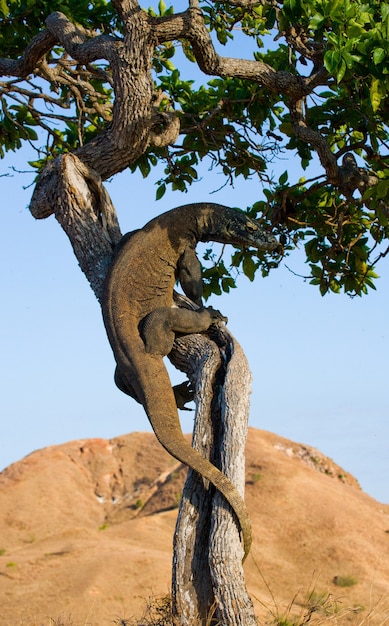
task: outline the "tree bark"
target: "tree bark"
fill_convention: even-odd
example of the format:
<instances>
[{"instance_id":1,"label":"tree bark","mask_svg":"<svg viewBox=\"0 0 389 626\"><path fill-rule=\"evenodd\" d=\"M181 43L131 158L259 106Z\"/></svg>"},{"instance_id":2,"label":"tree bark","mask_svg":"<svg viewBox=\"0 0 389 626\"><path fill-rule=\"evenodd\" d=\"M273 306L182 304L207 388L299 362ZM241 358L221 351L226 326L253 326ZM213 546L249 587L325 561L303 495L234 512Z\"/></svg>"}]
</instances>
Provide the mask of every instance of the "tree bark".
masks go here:
<instances>
[{"instance_id":1,"label":"tree bark","mask_svg":"<svg viewBox=\"0 0 389 626\"><path fill-rule=\"evenodd\" d=\"M177 626L192 626L196 624L208 624L211 615L216 623L234 626L251 626L257 624L252 603L246 589L242 564L243 549L241 543L237 524L231 509L221 494L194 472L189 470L179 510L174 541L172 596L173 623ZM251 376L247 361L240 346L223 324L212 329L212 336L194 335L178 339L170 359L181 369L186 372L195 389L196 397L196 412L192 445L221 470L235 485L243 498L245 479L245 452L251 383Z\"/></svg>"},{"instance_id":2,"label":"tree bark","mask_svg":"<svg viewBox=\"0 0 389 626\"><path fill-rule=\"evenodd\" d=\"M54 213L56 218L68 236L81 269L86 276L98 300L100 301L104 279L112 260L114 247L122 237L115 209L109 196L102 183L100 176L92 169L84 164L73 154L66 154L59 157L48 166L46 176L41 177L35 189L30 206L31 213L37 217L45 217L41 213L45 206L49 206Z\"/></svg>"}]
</instances>

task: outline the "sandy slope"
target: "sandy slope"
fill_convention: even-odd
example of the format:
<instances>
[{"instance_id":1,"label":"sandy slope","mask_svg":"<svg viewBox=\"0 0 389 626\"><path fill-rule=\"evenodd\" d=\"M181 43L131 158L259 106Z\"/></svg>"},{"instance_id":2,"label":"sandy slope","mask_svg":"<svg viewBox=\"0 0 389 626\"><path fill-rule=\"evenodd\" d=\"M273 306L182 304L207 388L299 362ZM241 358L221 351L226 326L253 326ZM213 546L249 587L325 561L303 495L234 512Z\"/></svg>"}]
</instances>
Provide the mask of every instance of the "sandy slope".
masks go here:
<instances>
[{"instance_id":1,"label":"sandy slope","mask_svg":"<svg viewBox=\"0 0 389 626\"><path fill-rule=\"evenodd\" d=\"M152 434L134 433L110 441L96 440L75 441L37 451L0 473L0 626L26 626L50 624L49 615L75 625L105 626L117 619L141 614L149 595L169 593L172 536L185 470L160 447ZM344 605L364 608L338 623L360 623L374 606L374 619L368 623L377 624L389 616L389 506L378 503L360 490L355 479L317 451L266 432L250 429L247 447L246 498L253 524L254 545L245 566L248 587L260 617L267 622L274 607L272 594L280 611L298 592L297 605L313 586L317 594L329 592ZM352 576L357 582L350 587L339 587L341 576Z\"/></svg>"}]
</instances>

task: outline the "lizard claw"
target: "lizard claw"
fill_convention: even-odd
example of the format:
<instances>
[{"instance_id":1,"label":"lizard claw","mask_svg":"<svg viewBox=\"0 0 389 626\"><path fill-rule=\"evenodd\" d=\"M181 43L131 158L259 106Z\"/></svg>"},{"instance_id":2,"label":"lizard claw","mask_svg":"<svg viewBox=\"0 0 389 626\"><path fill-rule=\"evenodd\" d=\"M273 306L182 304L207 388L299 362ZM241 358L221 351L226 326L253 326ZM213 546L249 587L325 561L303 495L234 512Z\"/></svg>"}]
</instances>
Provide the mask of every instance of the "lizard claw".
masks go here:
<instances>
[{"instance_id":1,"label":"lizard claw","mask_svg":"<svg viewBox=\"0 0 389 626\"><path fill-rule=\"evenodd\" d=\"M214 309L214 308L210 306L206 308L208 310L210 314L212 319L212 323L222 322L227 323L228 323L228 318L222 314L219 310Z\"/></svg>"},{"instance_id":2,"label":"lizard claw","mask_svg":"<svg viewBox=\"0 0 389 626\"><path fill-rule=\"evenodd\" d=\"M178 385L173 386L173 390L175 397L177 408L182 410L191 411L194 410L186 407L185 404L194 400L194 389L192 385L189 381L185 381Z\"/></svg>"}]
</instances>

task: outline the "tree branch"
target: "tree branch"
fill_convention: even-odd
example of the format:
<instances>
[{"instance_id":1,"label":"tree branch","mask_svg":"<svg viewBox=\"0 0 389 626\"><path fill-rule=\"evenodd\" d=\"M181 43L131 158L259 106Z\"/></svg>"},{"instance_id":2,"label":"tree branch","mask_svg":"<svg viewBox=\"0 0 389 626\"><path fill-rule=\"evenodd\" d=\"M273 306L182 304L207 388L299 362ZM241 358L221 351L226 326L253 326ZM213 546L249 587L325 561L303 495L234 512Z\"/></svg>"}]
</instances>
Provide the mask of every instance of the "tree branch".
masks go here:
<instances>
[{"instance_id":1,"label":"tree branch","mask_svg":"<svg viewBox=\"0 0 389 626\"><path fill-rule=\"evenodd\" d=\"M68 53L71 56L80 63L87 64L102 58L111 60L115 41L113 37L105 34L89 38L85 36L84 31L76 27L63 13L57 11L52 13L47 17L46 22L47 28L55 39L55 41L60 43Z\"/></svg>"},{"instance_id":2,"label":"tree branch","mask_svg":"<svg viewBox=\"0 0 389 626\"><path fill-rule=\"evenodd\" d=\"M55 45L56 41L55 37L49 30L44 30L34 37L30 43L26 48L24 53L21 58L17 60L0 58L0 74L6 76L14 76L22 78L27 76L32 73L46 53Z\"/></svg>"},{"instance_id":3,"label":"tree branch","mask_svg":"<svg viewBox=\"0 0 389 626\"><path fill-rule=\"evenodd\" d=\"M132 15L136 12L141 11L139 4L137 0L112 0L112 4L114 7L123 23L123 24L127 24Z\"/></svg>"},{"instance_id":4,"label":"tree branch","mask_svg":"<svg viewBox=\"0 0 389 626\"><path fill-rule=\"evenodd\" d=\"M290 112L293 129L297 138L306 143L314 148L318 155L321 163L327 174L328 181L333 184L339 184L339 169L335 155L331 151L330 147L324 137L317 131L309 127L306 122L303 110L303 99L296 100L290 103Z\"/></svg>"},{"instance_id":5,"label":"tree branch","mask_svg":"<svg viewBox=\"0 0 389 626\"><path fill-rule=\"evenodd\" d=\"M309 77L298 76L286 71L277 71L265 62L238 58L223 57L217 54L210 35L205 25L202 12L197 8L190 8L182 13L170 16L165 16L161 18L150 18L154 33L158 43L185 38L191 43L194 55L201 70L208 75L215 75L223 77L232 77L251 80L263 85L273 93L279 93L297 99L309 94L316 85L326 82L327 75L321 72Z\"/></svg>"},{"instance_id":6,"label":"tree branch","mask_svg":"<svg viewBox=\"0 0 389 626\"><path fill-rule=\"evenodd\" d=\"M0 58L0 75L26 77L35 70L43 58L52 48L56 44L61 44L70 55L80 63L86 64L102 58L111 59L115 39L109 35L104 34L91 38L87 38L83 31L70 22L65 15L60 12L53 12L46 19L46 29L36 35L26 48L24 54L18 60Z\"/></svg>"}]
</instances>

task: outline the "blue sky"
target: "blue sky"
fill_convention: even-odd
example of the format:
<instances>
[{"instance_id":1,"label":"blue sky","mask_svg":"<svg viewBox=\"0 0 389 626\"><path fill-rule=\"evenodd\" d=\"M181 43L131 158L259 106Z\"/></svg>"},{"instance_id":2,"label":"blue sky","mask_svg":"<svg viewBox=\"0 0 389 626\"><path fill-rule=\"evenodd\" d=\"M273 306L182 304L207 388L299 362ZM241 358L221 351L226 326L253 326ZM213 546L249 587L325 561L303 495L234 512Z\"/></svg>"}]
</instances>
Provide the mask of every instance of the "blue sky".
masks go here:
<instances>
[{"instance_id":1,"label":"blue sky","mask_svg":"<svg viewBox=\"0 0 389 626\"><path fill-rule=\"evenodd\" d=\"M238 279L238 289L208 302L228 316L230 328L246 352L253 375L253 387L250 425L314 446L355 475L364 490L380 501L389 503L389 424L387 358L389 351L388 319L389 307L389 264L384 260L378 268L378 290L360 299L331 294L322 299L317 289L291 273L284 265L265 279L258 278L252 284L243 276ZM32 190L22 188L31 183L32 176L13 173L8 166L26 169L27 154L23 150L19 155L10 154L0 165L0 174L11 174L0 179L2 203L2 244L0 248L0 262L2 270L2 306L0 310L0 411L2 418L0 470L33 450L79 438L114 437L128 432L151 430L142 407L116 389L113 382L114 361L105 334L99 306L75 259L69 242L54 217L41 221L34 220L27 209ZM123 232L137 228L159 213L188 202L209 200L243 208L261 198L261 190L254 180L223 188L217 193L209 194L223 185L224 180L214 172L204 171L203 179L192 187L187 194L167 193L160 202L155 202L155 176L145 180L138 175L120 174L107 186L118 212ZM304 274L303 254L295 253L286 261L291 270ZM186 412L181 415L184 432L192 431L193 414ZM279 173L287 169L296 175L296 162L283 160L279 165ZM194 77L192 64L186 77Z\"/></svg>"},{"instance_id":2,"label":"blue sky","mask_svg":"<svg viewBox=\"0 0 389 626\"><path fill-rule=\"evenodd\" d=\"M387 383L389 272L385 260L379 268L378 290L363 298L351 299L343 295L321 297L317 289L295 276L283 266L268 277L251 283L243 276L238 279L238 289L209 301L229 317L229 327L245 350L253 373L253 387L250 425L314 446L355 475L364 490L382 502L389 502L389 419ZM1 254L3 305L0 310L1 346L1 386L2 444L0 452L0 469L38 448L79 438L112 437L128 432L151 430L141 407L117 390L113 382L114 363L106 337L98 304L73 255L69 242L54 218L36 222L27 209L32 189L21 189L31 181L28 176L1 177L3 237ZM246 206L258 198L258 185L253 181L209 195L219 184L216 174L208 175L185 195L167 193L161 201L156 202L154 181L125 173L115 178L107 187L117 208L123 232L139 227L158 213L187 202L210 200L234 206ZM301 256L298 252L287 260L288 267L298 272L303 269ZM183 431L191 432L193 413L182 413ZM10 162L15 163L15 155L2 164L1 173L5 173ZM17 165L22 168L22 161L17 157Z\"/></svg>"}]
</instances>

